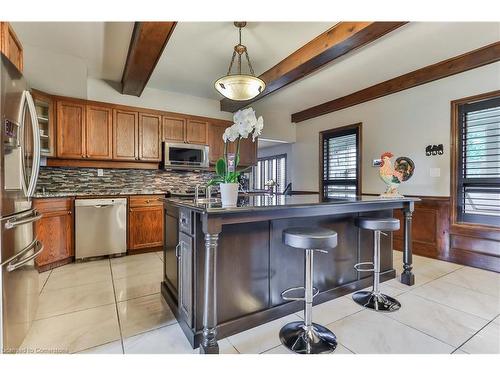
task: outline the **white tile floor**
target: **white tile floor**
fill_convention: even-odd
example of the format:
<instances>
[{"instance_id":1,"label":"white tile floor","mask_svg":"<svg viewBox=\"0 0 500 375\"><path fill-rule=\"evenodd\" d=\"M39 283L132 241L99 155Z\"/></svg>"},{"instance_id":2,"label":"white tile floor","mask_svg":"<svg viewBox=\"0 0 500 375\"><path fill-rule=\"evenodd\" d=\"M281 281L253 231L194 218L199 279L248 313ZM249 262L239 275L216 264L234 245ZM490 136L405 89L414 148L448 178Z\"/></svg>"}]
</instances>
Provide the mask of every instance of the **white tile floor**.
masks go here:
<instances>
[{"instance_id":1,"label":"white tile floor","mask_svg":"<svg viewBox=\"0 0 500 375\"><path fill-rule=\"evenodd\" d=\"M57 352L122 354L137 353L197 353L190 346L173 315L159 293L162 276L161 253L150 253L108 260L69 265L41 274L40 305L36 320L21 348ZM354 303L349 295L315 306L312 316L315 322L328 326L337 336L339 344L335 354L370 353L500 353L500 274L417 256L413 259L417 284L409 288L395 279L382 284L382 292L398 297L403 307L397 312L385 314L367 310ZM248 353L284 354L289 352L280 344L278 333L281 326L302 316L299 312L218 341L223 354ZM394 262L400 275L402 253L394 251Z\"/></svg>"}]
</instances>

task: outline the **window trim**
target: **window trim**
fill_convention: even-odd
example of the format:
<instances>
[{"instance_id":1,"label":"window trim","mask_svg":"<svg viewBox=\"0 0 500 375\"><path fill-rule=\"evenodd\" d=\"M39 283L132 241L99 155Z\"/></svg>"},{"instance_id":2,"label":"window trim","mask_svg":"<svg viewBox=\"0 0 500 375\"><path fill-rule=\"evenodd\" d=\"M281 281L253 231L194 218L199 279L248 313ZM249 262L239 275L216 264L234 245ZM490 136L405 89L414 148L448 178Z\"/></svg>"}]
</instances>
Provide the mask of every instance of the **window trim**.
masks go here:
<instances>
[{"instance_id":1,"label":"window trim","mask_svg":"<svg viewBox=\"0 0 500 375\"><path fill-rule=\"evenodd\" d=\"M494 98L500 96L500 90L494 91L451 101L451 133L450 156L450 209L451 213L450 222L450 233L457 234L464 230L479 230L500 232L500 227L490 225L481 223L463 222L459 221L458 199L460 194L458 190L459 184L459 169L461 161L460 155L460 114L460 106L464 104L471 104L480 101Z\"/></svg>"},{"instance_id":2,"label":"window trim","mask_svg":"<svg viewBox=\"0 0 500 375\"><path fill-rule=\"evenodd\" d=\"M256 170L258 166L258 162L262 161L285 158L285 169L284 173L285 179L285 186L283 187L283 191L289 183L288 179L287 164L287 153L282 153L284 154L279 154L258 158L253 170L255 171ZM254 181L252 183L254 189L255 187L255 177L253 177ZM262 182L263 176L261 174L260 178Z\"/></svg>"},{"instance_id":3,"label":"window trim","mask_svg":"<svg viewBox=\"0 0 500 375\"><path fill-rule=\"evenodd\" d=\"M324 165L323 161L324 149L324 139L332 135L336 135L340 136L344 133L348 133L354 129L357 133L357 141L356 145L357 155L358 156L356 172L358 181L357 186L356 195L358 196L362 195L362 122L358 122L360 123L356 123L344 126L333 128L319 132L319 167L318 171L319 187L319 193L322 199L324 199L324 192L323 177Z\"/></svg>"}]
</instances>

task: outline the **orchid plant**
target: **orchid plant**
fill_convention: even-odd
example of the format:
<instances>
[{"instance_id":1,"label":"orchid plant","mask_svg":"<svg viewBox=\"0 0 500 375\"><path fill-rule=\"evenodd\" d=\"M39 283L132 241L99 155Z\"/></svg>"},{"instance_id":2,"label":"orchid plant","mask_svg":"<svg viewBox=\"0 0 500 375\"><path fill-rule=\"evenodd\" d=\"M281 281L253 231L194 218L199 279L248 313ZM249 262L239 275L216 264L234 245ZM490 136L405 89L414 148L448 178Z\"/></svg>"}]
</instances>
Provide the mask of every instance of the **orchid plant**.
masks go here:
<instances>
[{"instance_id":1,"label":"orchid plant","mask_svg":"<svg viewBox=\"0 0 500 375\"><path fill-rule=\"evenodd\" d=\"M240 144L242 139L248 139L251 135L253 143L261 133L264 125L262 115L257 120L254 109L250 107L236 112L233 117L234 124L226 129L222 137L224 142L224 155L216 163L215 167L216 177L215 177L209 181L209 185L214 185L220 183L237 183L240 175L245 169L238 171L237 168L239 164L240 155ZM228 142L236 142L236 150L234 164L234 168L229 168L228 157Z\"/></svg>"}]
</instances>

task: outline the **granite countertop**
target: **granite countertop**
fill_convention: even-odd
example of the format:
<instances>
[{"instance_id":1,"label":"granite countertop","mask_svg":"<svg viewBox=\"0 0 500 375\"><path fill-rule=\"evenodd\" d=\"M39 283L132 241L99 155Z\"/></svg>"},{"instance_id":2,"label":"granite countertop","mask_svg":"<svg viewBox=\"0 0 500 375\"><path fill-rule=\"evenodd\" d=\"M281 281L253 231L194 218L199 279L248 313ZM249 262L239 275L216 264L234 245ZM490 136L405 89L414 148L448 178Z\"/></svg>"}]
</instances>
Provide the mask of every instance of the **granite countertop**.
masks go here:
<instances>
[{"instance_id":1,"label":"granite countertop","mask_svg":"<svg viewBox=\"0 0 500 375\"><path fill-rule=\"evenodd\" d=\"M204 213L232 213L262 210L270 210L290 208L305 208L317 206L332 205L347 205L358 204L404 202L415 202L421 199L409 197L389 198L384 198L377 196L360 196L352 198L334 198L326 200L321 200L319 194L311 195L294 195L290 196L262 194L264 195L256 195L240 196L236 207L223 207L219 199L211 203L195 203L193 198L165 198L164 201L179 207L187 208Z\"/></svg>"},{"instance_id":2,"label":"granite countertop","mask_svg":"<svg viewBox=\"0 0 500 375\"><path fill-rule=\"evenodd\" d=\"M120 190L109 190L75 191L59 191L55 192L51 191L43 192L35 192L33 198L61 198L65 197L86 196L90 197L93 196L116 196L127 195L125 196L134 195L165 195L170 194L170 190L156 190L146 189L142 190L134 189L131 190L124 189Z\"/></svg>"}]
</instances>

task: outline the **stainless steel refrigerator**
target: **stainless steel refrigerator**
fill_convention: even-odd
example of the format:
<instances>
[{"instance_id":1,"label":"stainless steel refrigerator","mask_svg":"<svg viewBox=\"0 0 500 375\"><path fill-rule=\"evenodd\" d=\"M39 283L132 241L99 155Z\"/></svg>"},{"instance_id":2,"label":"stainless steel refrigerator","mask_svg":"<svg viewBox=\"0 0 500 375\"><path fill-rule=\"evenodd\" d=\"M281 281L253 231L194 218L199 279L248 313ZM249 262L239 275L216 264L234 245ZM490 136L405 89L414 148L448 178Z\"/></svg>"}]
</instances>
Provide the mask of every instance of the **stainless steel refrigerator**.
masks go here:
<instances>
[{"instance_id":1,"label":"stainless steel refrigerator","mask_svg":"<svg viewBox=\"0 0 500 375\"><path fill-rule=\"evenodd\" d=\"M39 277L34 265L34 260L44 247L36 238L34 232L34 222L40 219L41 215L33 209L31 199L36 187L40 162L40 140L37 116L33 100L28 90L26 81L14 65L0 53L1 60L0 71L0 119L1 123L0 140L0 245L0 287L2 294L0 301L0 348L3 353L16 352L24 339L36 314L39 290L38 283Z\"/></svg>"}]
</instances>

